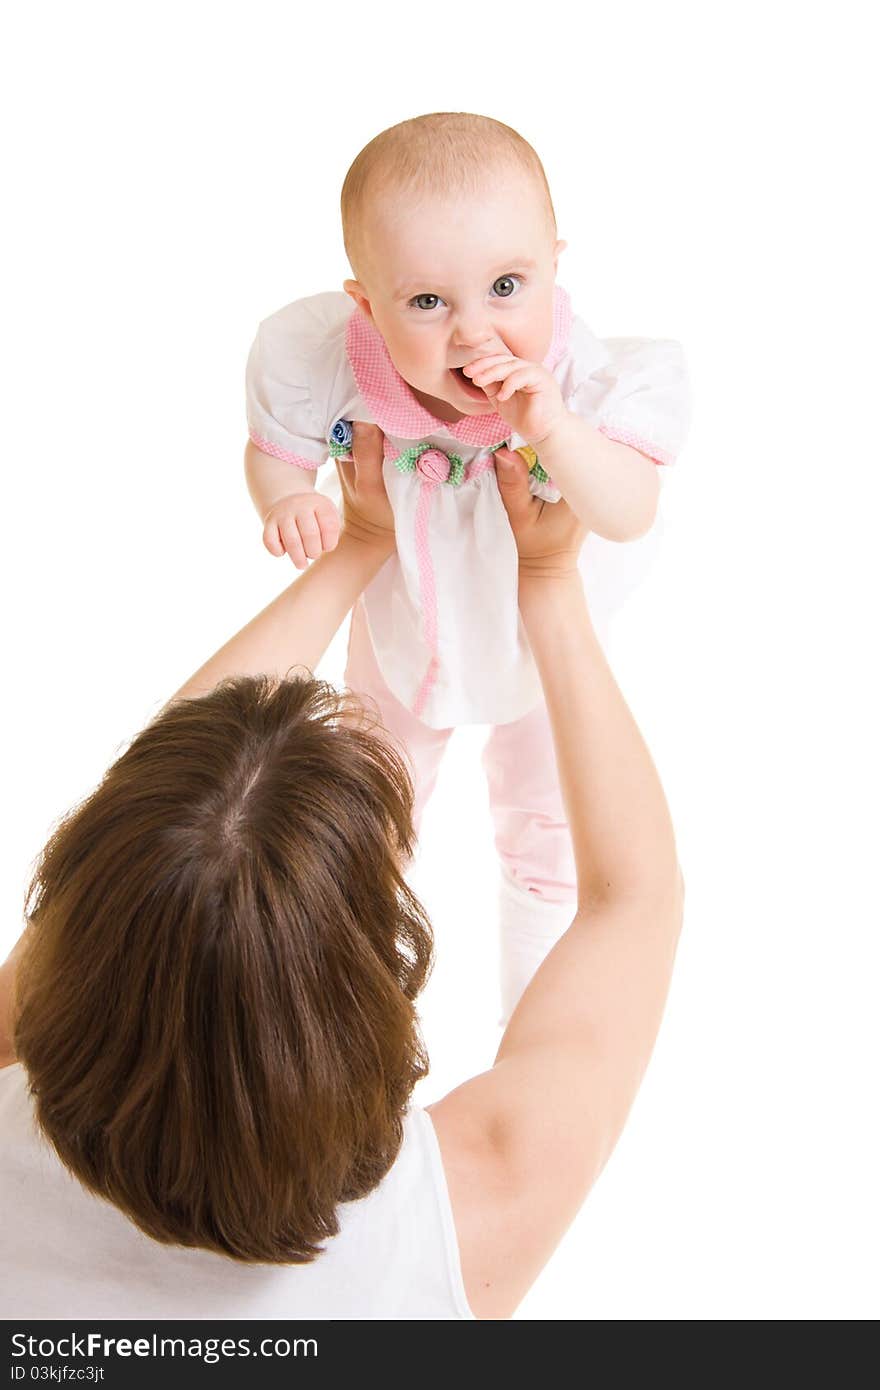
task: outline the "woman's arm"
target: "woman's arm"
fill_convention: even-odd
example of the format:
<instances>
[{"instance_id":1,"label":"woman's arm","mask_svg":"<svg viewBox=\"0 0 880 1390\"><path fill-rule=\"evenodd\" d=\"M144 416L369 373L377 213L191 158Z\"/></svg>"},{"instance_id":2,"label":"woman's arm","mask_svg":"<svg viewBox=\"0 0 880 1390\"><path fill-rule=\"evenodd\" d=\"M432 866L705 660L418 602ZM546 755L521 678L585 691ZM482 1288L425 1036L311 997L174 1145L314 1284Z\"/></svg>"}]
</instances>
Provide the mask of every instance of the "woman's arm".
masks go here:
<instances>
[{"instance_id":1,"label":"woman's arm","mask_svg":"<svg viewBox=\"0 0 880 1390\"><path fill-rule=\"evenodd\" d=\"M352 450L355 463L337 463L343 494L344 527L336 550L326 553L211 657L171 698L176 699L194 697L210 691L221 680L230 676L250 674L284 675L295 667L314 668L356 600L394 550L393 518L382 478L383 447L381 430L372 425L355 423Z\"/></svg>"},{"instance_id":2,"label":"woman's arm","mask_svg":"<svg viewBox=\"0 0 880 1390\"><path fill-rule=\"evenodd\" d=\"M243 674L285 674L293 668L315 666L358 596L394 551L393 517L382 477L383 437L377 426L357 423L354 427L353 463L337 464L344 498L344 529L337 549L324 555L211 657L171 699L191 698L206 693L223 678ZM22 935L0 971L0 1067L13 1064L13 1001L17 963L26 934Z\"/></svg>"},{"instance_id":3,"label":"woman's arm","mask_svg":"<svg viewBox=\"0 0 880 1390\"><path fill-rule=\"evenodd\" d=\"M229 676L261 673L282 676L297 667L314 668L357 598L393 552L393 533L390 542L357 539L343 529L337 549L326 553L223 646L175 693L174 700L206 694L221 680Z\"/></svg>"},{"instance_id":4,"label":"woman's arm","mask_svg":"<svg viewBox=\"0 0 880 1390\"><path fill-rule=\"evenodd\" d=\"M541 678L553 730L557 764L577 862L578 908L571 926L540 966L509 1022L492 1069L461 1086L430 1109L440 1137L460 1237L465 1283L477 1317L507 1317L515 1309L566 1231L616 1143L652 1051L667 994L682 915L682 888L671 821L663 790L645 744L610 671L591 624L576 560L583 534L565 503L544 506L529 496L525 467L519 459L509 469L498 459L499 485L520 550L520 610Z\"/></svg>"}]
</instances>

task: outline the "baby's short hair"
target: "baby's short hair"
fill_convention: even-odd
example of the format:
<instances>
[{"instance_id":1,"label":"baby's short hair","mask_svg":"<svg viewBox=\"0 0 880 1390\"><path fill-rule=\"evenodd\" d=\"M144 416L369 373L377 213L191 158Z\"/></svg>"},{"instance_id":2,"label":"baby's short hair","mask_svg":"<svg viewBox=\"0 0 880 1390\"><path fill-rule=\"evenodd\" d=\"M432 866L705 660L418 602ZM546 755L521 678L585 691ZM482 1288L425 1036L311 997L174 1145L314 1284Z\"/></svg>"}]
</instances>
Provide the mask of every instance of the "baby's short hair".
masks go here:
<instances>
[{"instance_id":1,"label":"baby's short hair","mask_svg":"<svg viewBox=\"0 0 880 1390\"><path fill-rule=\"evenodd\" d=\"M556 219L546 174L536 151L516 130L490 117L463 112L435 112L411 118L382 131L359 152L346 175L340 195L344 248L356 276L363 261L361 235L362 212L367 198L390 191L406 190L415 194L448 194L477 195L486 185L487 170L497 169L499 164L518 167L534 178L547 206L548 224L556 236Z\"/></svg>"}]
</instances>

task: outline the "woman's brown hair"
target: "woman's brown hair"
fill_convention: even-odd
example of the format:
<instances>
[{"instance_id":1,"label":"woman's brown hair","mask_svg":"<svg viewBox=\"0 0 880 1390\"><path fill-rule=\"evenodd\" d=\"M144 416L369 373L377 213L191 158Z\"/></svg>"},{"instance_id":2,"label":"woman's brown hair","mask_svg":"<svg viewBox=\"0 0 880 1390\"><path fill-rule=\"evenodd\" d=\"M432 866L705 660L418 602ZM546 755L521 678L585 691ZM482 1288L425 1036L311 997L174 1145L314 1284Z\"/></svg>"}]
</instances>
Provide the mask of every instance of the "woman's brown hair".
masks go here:
<instances>
[{"instance_id":1,"label":"woman's brown hair","mask_svg":"<svg viewBox=\"0 0 880 1390\"><path fill-rule=\"evenodd\" d=\"M95 792L60 823L41 854L28 893L26 942L17 985L16 1051L29 1076L40 1125L65 1164L86 1187L110 1200L156 1240L211 1249L250 1262L309 1262L338 1229L337 1203L366 1195L386 1173L400 1149L403 1110L427 1065L413 1002L430 969L433 936L423 910L401 875L413 845L411 781L400 754L355 701L321 680L228 679L201 699L175 701L151 722L114 763Z\"/></svg>"}]
</instances>

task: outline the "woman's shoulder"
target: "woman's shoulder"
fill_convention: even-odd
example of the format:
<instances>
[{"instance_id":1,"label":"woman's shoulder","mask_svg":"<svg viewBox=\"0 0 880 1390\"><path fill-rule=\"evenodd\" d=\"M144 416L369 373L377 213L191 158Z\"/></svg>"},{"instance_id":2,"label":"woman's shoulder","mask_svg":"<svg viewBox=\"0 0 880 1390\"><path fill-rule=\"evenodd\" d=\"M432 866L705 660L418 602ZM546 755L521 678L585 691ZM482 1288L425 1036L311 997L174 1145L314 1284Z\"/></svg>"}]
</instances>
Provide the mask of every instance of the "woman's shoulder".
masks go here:
<instances>
[{"instance_id":1,"label":"woman's shoulder","mask_svg":"<svg viewBox=\"0 0 880 1390\"><path fill-rule=\"evenodd\" d=\"M471 1314L478 1319L505 1319L512 1315L532 1280L521 1276L522 1250L518 1248L519 1216L523 1203L523 1184L512 1180L500 1149L493 1139L481 1093L483 1086L463 1085L423 1112L430 1122L443 1172L443 1185L454 1221L462 1281Z\"/></svg>"},{"instance_id":2,"label":"woman's shoulder","mask_svg":"<svg viewBox=\"0 0 880 1390\"><path fill-rule=\"evenodd\" d=\"M26 1093L27 1087L26 1078L22 1064L12 1054L8 1057L4 1056L0 1062L0 1096L5 1097L11 1097Z\"/></svg>"},{"instance_id":3,"label":"woman's shoulder","mask_svg":"<svg viewBox=\"0 0 880 1390\"><path fill-rule=\"evenodd\" d=\"M471 1273L474 1260L471 1252L478 1237L477 1223L458 1196L461 1183L462 1163L473 1177L457 1135L452 1135L448 1123L435 1123L436 1105L426 1108L411 1104L404 1118L404 1142L394 1168L412 1185L418 1182L420 1206L424 1199L424 1188L429 1185L434 1197L434 1219L445 1250L445 1263L452 1297L459 1317L473 1319L482 1315L475 1308L473 1296L478 1290Z\"/></svg>"}]
</instances>

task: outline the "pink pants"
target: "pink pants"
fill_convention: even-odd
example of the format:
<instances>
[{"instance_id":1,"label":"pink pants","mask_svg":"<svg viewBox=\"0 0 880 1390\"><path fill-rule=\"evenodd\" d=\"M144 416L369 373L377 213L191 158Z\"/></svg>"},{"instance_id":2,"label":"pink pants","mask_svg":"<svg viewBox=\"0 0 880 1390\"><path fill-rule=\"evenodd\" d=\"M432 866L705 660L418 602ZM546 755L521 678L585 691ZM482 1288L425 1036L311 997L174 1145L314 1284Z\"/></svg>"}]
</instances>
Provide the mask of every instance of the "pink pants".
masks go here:
<instances>
[{"instance_id":1,"label":"pink pants","mask_svg":"<svg viewBox=\"0 0 880 1390\"><path fill-rule=\"evenodd\" d=\"M506 1023L533 973L574 916L576 881L572 846L559 787L549 719L543 703L520 720L492 727L481 758L487 779L496 846L502 869L500 904L502 1023ZM350 689L375 701L387 730L406 748L414 772L416 830L436 782L439 765L453 728L433 729L418 719L391 693L378 669L361 600L353 610L345 680Z\"/></svg>"}]
</instances>

